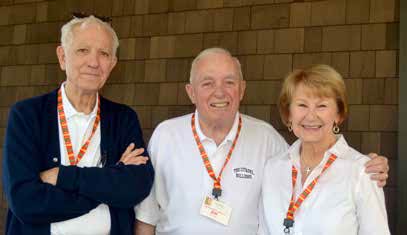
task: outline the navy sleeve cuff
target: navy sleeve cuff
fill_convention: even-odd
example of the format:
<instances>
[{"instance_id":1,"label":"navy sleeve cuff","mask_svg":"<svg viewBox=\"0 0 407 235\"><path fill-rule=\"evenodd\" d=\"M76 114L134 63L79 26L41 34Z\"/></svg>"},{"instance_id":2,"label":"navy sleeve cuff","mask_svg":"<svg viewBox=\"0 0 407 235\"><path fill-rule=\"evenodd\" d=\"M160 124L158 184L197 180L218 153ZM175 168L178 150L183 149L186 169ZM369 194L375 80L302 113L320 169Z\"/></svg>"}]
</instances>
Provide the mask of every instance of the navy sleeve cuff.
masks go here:
<instances>
[{"instance_id":1,"label":"navy sleeve cuff","mask_svg":"<svg viewBox=\"0 0 407 235\"><path fill-rule=\"evenodd\" d=\"M75 166L59 166L59 172L57 180L56 186L64 190L69 191L77 191L79 186L78 181L79 175L78 177L79 172L77 167Z\"/></svg>"}]
</instances>

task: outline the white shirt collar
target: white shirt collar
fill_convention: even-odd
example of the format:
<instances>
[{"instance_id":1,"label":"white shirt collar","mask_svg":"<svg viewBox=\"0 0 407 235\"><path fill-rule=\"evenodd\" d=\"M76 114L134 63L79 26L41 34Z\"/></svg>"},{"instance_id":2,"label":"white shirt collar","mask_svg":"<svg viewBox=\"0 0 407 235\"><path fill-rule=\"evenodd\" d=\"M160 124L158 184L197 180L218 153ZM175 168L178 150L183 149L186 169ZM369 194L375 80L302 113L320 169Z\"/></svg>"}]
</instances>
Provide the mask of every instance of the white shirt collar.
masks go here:
<instances>
[{"instance_id":1,"label":"white shirt collar","mask_svg":"<svg viewBox=\"0 0 407 235\"><path fill-rule=\"evenodd\" d=\"M224 143L228 142L232 143L236 135L238 127L239 119L239 112L237 112L235 118L233 125L231 129L222 142L221 145ZM199 120L199 114L197 110L195 110L195 124L197 133L202 142L203 141L207 140L214 141L214 140L206 136L205 136L200 127Z\"/></svg>"},{"instance_id":2,"label":"white shirt collar","mask_svg":"<svg viewBox=\"0 0 407 235\"><path fill-rule=\"evenodd\" d=\"M98 94L97 92L96 98L96 102L94 107L92 111L89 115L87 115L82 112L78 112L73 106L66 95L65 88L65 82L61 85L62 103L63 101L64 112L67 119L68 120L72 117L77 115L86 117L91 118L95 117L97 113L98 101Z\"/></svg>"},{"instance_id":3,"label":"white shirt collar","mask_svg":"<svg viewBox=\"0 0 407 235\"><path fill-rule=\"evenodd\" d=\"M329 156L333 154L339 158L341 158L345 159L348 157L346 153L347 151L350 147L341 133L335 136L337 140L335 144L325 152L324 157ZM297 139L289 148L288 153L289 151L288 157L293 161L299 161L301 143L302 143L300 139Z\"/></svg>"}]
</instances>

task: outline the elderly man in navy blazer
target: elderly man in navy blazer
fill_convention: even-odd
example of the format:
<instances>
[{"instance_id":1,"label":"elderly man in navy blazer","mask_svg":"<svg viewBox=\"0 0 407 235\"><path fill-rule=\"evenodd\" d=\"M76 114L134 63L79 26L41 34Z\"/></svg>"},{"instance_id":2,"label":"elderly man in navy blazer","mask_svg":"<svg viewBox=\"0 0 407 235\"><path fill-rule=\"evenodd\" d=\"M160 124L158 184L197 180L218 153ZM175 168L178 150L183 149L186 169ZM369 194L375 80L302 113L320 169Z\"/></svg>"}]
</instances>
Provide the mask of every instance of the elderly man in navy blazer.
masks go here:
<instances>
[{"instance_id":1,"label":"elderly man in navy blazer","mask_svg":"<svg viewBox=\"0 0 407 235\"><path fill-rule=\"evenodd\" d=\"M149 194L153 181L153 168L144 151L144 144L141 130L136 113L127 106L110 101L102 97L99 92L108 78L117 61L116 52L118 45L118 37L109 24L93 16L76 16L61 28L61 46L56 47L60 68L66 72L66 81L56 90L47 94L18 102L12 107L9 116L4 147L3 162L3 182L4 190L9 206L6 227L6 234L39 234L69 234L116 235L133 234L134 216L133 206L139 203Z\"/></svg>"}]
</instances>

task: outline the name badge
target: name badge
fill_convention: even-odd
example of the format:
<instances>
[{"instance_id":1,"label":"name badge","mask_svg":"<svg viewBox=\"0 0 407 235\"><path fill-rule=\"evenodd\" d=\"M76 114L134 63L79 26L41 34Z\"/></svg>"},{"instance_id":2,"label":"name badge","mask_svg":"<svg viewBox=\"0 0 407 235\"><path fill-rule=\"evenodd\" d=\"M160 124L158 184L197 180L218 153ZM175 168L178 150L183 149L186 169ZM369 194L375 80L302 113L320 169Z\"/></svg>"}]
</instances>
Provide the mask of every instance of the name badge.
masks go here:
<instances>
[{"instance_id":1,"label":"name badge","mask_svg":"<svg viewBox=\"0 0 407 235\"><path fill-rule=\"evenodd\" d=\"M231 215L232 208L223 202L216 200L208 196L206 196L203 201L200 211L200 214L209 218L217 222L227 226L229 222Z\"/></svg>"}]
</instances>

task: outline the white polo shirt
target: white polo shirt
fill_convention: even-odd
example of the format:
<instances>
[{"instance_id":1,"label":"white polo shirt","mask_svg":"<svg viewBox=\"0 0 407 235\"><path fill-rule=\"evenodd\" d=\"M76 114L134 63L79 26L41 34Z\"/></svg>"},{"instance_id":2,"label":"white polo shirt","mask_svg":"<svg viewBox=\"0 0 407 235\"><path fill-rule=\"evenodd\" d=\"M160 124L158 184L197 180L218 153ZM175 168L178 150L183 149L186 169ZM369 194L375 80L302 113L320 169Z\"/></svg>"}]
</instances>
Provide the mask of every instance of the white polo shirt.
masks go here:
<instances>
[{"instance_id":1,"label":"white polo shirt","mask_svg":"<svg viewBox=\"0 0 407 235\"><path fill-rule=\"evenodd\" d=\"M311 193L305 200L294 215L294 223L293 232L297 235L383 235L390 234L388 226L383 190L377 186L376 182L371 180L365 170L364 164L370 159L349 146L342 135L339 135L336 143L326 152L322 161L310 174L303 185L301 185L301 174L299 170L295 190L295 199L299 195L320 172L331 154L337 155L337 159L322 175ZM297 140L286 153L268 161L265 170L261 203L261 226L265 234L274 235L285 235L283 223L290 201L292 192L291 169L292 165L300 169L300 160L299 156L301 141Z\"/></svg>"},{"instance_id":2,"label":"white polo shirt","mask_svg":"<svg viewBox=\"0 0 407 235\"><path fill-rule=\"evenodd\" d=\"M103 203L88 213L76 218L56 223L51 223L50 229L52 235L74 234L77 235L105 235L109 234L111 225L109 207ZM93 124L97 114L97 109L98 103L96 102L94 109L90 114L86 115L83 113L77 112L70 102L65 93L64 84L61 87L62 103L63 101L64 109L68 125L73 151L76 157L80 149L92 132ZM76 167L87 167L102 166L101 162L100 143L101 137L99 124L85 154ZM61 160L61 165L69 166L69 162L59 118L58 115L58 123Z\"/></svg>"},{"instance_id":3,"label":"white polo shirt","mask_svg":"<svg viewBox=\"0 0 407 235\"><path fill-rule=\"evenodd\" d=\"M242 127L239 138L230 160L223 172L221 181L222 189L222 196L218 199L224 202L232 208L231 218L227 227L199 214L204 196L211 196L213 181L208 174L205 168L193 135L191 127L191 114L165 121L156 128L150 140L148 148L151 160L155 170L155 181L150 195L139 205L135 207L136 219L156 226L156 235L181 235L200 234L245 235L256 234L258 227L258 206L261 190L263 171L266 160L286 150L287 146L286 142L272 126L265 122L242 114ZM199 115L196 111L196 129L217 176L223 165L237 131L239 113L237 114L232 128L222 143L218 147L214 141L203 134L199 126Z\"/></svg>"}]
</instances>

